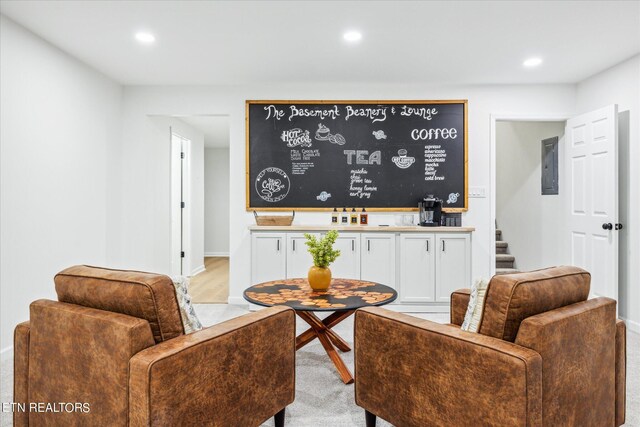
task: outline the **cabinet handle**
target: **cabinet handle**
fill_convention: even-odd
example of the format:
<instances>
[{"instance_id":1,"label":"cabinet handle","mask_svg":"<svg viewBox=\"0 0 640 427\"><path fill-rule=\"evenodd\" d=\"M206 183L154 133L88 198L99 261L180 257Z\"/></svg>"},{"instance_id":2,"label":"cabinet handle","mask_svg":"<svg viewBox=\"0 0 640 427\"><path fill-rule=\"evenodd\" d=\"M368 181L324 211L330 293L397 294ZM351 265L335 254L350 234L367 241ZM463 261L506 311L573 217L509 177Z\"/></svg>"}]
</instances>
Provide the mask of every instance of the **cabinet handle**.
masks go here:
<instances>
[{"instance_id":1,"label":"cabinet handle","mask_svg":"<svg viewBox=\"0 0 640 427\"><path fill-rule=\"evenodd\" d=\"M368 240L367 241L367 251L370 251L370 242L372 241Z\"/></svg>"},{"instance_id":2,"label":"cabinet handle","mask_svg":"<svg viewBox=\"0 0 640 427\"><path fill-rule=\"evenodd\" d=\"M280 251L280 241L281 240L277 239L277 251Z\"/></svg>"},{"instance_id":3,"label":"cabinet handle","mask_svg":"<svg viewBox=\"0 0 640 427\"><path fill-rule=\"evenodd\" d=\"M426 243L426 251L429 252L429 240L427 240Z\"/></svg>"},{"instance_id":4,"label":"cabinet handle","mask_svg":"<svg viewBox=\"0 0 640 427\"><path fill-rule=\"evenodd\" d=\"M296 241L294 240L292 240L292 251L295 252L296 248Z\"/></svg>"},{"instance_id":5,"label":"cabinet handle","mask_svg":"<svg viewBox=\"0 0 640 427\"><path fill-rule=\"evenodd\" d=\"M356 251L355 250L355 242L356 241L352 240L352 252Z\"/></svg>"},{"instance_id":6,"label":"cabinet handle","mask_svg":"<svg viewBox=\"0 0 640 427\"><path fill-rule=\"evenodd\" d=\"M445 242L443 239L442 244L442 251L445 252Z\"/></svg>"}]
</instances>

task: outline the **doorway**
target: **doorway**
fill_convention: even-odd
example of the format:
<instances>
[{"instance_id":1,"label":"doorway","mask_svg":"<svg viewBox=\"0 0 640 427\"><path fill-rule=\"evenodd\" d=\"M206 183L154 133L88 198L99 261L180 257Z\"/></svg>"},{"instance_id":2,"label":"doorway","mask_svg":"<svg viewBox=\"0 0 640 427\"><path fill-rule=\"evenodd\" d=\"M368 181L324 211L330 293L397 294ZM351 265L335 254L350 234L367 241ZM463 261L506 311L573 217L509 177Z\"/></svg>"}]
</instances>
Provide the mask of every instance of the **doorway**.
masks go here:
<instances>
[{"instance_id":1,"label":"doorway","mask_svg":"<svg viewBox=\"0 0 640 427\"><path fill-rule=\"evenodd\" d=\"M183 123L202 134L202 151L198 162L202 184L200 202L191 204L199 210L202 221L201 246L202 268L191 276L189 291L194 303L227 303L229 294L229 252L230 168L229 141L230 143L229 117L225 115L200 115L198 116L184 116L179 118Z\"/></svg>"},{"instance_id":2,"label":"doorway","mask_svg":"<svg viewBox=\"0 0 640 427\"><path fill-rule=\"evenodd\" d=\"M562 215L566 191L561 191L558 176L558 167L563 161L565 121L536 121L500 120L495 123L496 155L496 169L495 216L496 228L495 264L496 274L507 274L522 271L530 271L563 263L564 254L562 245L558 244L558 236L564 235Z\"/></svg>"},{"instance_id":3,"label":"doorway","mask_svg":"<svg viewBox=\"0 0 640 427\"><path fill-rule=\"evenodd\" d=\"M618 181L621 174L623 185L625 181L618 168L618 133L623 134L619 129L617 105L610 105L602 108L572 117L505 117L491 116L491 157L492 161L491 182L493 198L492 217L497 220L498 204L497 200L498 157L498 135L499 121L536 122L540 121L565 122L564 148L559 146L559 185L560 207L556 216L539 227L527 223L527 218L518 218L520 229L538 230L528 243L538 242L544 245L542 252L555 252L553 265L562 264L580 266L591 273L591 295L618 299L618 273L620 269L619 246L619 235L622 228L618 215ZM535 210L537 206L526 199L521 204L528 205L529 210ZM499 257L492 253L492 273ZM547 228L552 229L559 227L554 233L545 235ZM496 229L494 245L500 236ZM512 157L510 161L518 165L518 159Z\"/></svg>"}]
</instances>

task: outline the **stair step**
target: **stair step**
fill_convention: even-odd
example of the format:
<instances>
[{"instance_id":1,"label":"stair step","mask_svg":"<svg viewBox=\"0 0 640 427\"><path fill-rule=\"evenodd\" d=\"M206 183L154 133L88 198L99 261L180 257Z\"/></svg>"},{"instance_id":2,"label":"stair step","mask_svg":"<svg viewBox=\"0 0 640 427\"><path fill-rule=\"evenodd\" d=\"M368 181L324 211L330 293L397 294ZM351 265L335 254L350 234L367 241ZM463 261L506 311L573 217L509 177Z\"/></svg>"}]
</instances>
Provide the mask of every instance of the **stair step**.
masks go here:
<instances>
[{"instance_id":1,"label":"stair step","mask_svg":"<svg viewBox=\"0 0 640 427\"><path fill-rule=\"evenodd\" d=\"M519 273L519 270L512 268L496 268L495 274L498 275L510 274Z\"/></svg>"},{"instance_id":2,"label":"stair step","mask_svg":"<svg viewBox=\"0 0 640 427\"><path fill-rule=\"evenodd\" d=\"M515 258L513 255L505 254L496 254L496 268L514 268L514 264Z\"/></svg>"},{"instance_id":3,"label":"stair step","mask_svg":"<svg viewBox=\"0 0 640 427\"><path fill-rule=\"evenodd\" d=\"M498 229L496 229L496 240L501 240L502 235L502 231Z\"/></svg>"},{"instance_id":4,"label":"stair step","mask_svg":"<svg viewBox=\"0 0 640 427\"><path fill-rule=\"evenodd\" d=\"M496 241L496 254L505 254L507 253L508 243L509 242L503 241Z\"/></svg>"}]
</instances>

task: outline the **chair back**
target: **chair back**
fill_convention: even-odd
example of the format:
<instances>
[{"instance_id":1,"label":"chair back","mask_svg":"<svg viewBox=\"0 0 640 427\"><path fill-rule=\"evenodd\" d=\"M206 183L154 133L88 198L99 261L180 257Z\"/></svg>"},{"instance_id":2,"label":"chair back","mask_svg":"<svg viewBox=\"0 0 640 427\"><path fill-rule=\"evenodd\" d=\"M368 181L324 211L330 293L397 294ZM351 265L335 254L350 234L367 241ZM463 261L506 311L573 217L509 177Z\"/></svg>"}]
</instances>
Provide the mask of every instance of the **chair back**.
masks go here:
<instances>
[{"instance_id":1,"label":"chair back","mask_svg":"<svg viewBox=\"0 0 640 427\"><path fill-rule=\"evenodd\" d=\"M497 275L492 278L488 286L484 304L483 316L479 328L479 333L508 341L514 342L521 322L528 317L582 301L587 300L589 293L591 276L588 272L577 267L567 266L559 266L528 272L505 275Z\"/></svg>"},{"instance_id":2,"label":"chair back","mask_svg":"<svg viewBox=\"0 0 640 427\"><path fill-rule=\"evenodd\" d=\"M147 320L151 327L155 342L159 343L184 334L184 330L180 314L175 288L172 281L168 276L150 273L135 271L116 270L82 265L68 268L55 275L55 286L59 301L72 304L128 315Z\"/></svg>"}]
</instances>

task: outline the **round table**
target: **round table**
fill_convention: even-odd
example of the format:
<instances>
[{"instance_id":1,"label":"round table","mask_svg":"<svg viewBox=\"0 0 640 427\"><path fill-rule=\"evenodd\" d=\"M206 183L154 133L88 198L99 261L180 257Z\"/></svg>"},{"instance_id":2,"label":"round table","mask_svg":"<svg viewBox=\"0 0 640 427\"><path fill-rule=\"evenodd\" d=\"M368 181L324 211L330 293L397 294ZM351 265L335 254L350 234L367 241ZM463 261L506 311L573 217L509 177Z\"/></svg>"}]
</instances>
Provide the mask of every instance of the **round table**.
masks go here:
<instances>
[{"instance_id":1,"label":"round table","mask_svg":"<svg viewBox=\"0 0 640 427\"><path fill-rule=\"evenodd\" d=\"M356 309L369 306L380 306L394 301L397 297L396 291L388 286L373 282L340 278L332 279L330 288L326 291L317 292L312 290L304 278L271 281L251 286L244 291L244 298L251 303L263 306L285 305L293 308L298 316L311 326L296 338L296 350L300 349L317 337L336 367L341 378L346 385L354 381L353 376L336 350L336 348L344 352L352 350L349 345L338 334L331 330L335 326L354 313ZM318 318L313 312L331 311L335 312L323 319Z\"/></svg>"}]
</instances>

